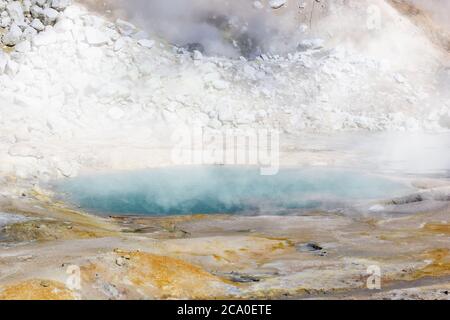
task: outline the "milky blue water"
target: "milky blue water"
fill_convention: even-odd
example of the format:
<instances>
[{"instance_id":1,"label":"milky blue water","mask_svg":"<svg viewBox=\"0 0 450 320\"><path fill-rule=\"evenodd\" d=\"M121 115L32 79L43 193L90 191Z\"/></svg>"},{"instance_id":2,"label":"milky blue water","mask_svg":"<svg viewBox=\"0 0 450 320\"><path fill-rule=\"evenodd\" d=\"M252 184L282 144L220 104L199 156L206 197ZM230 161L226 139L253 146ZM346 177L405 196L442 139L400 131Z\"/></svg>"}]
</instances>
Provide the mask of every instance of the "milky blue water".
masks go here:
<instances>
[{"instance_id":1,"label":"milky blue water","mask_svg":"<svg viewBox=\"0 0 450 320\"><path fill-rule=\"evenodd\" d=\"M234 167L218 167L182 167L86 176L72 179L57 184L57 188L66 195L66 200L84 209L105 214L177 215L181 214L214 213L281 213L288 210L320 208L333 203L386 198L404 194L411 190L407 185L378 176L349 171L324 169L284 169L274 176L261 176L258 168Z\"/></svg>"}]
</instances>

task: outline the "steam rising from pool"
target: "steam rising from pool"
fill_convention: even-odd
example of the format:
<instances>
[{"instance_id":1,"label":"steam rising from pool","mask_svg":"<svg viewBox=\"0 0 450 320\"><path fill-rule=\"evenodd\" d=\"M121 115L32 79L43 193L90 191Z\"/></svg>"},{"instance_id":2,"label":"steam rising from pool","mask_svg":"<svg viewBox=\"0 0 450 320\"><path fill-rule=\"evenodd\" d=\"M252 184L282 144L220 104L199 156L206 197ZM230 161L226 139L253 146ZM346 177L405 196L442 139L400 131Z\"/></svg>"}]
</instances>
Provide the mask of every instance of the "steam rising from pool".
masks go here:
<instances>
[{"instance_id":1,"label":"steam rising from pool","mask_svg":"<svg viewBox=\"0 0 450 320\"><path fill-rule=\"evenodd\" d=\"M409 189L406 185L383 178L349 171L322 169L284 169L276 176L260 176L258 168L230 167L194 167L184 168L171 168L88 176L76 178L58 184L58 189L66 193L69 201L87 210L105 214L180 215L178 214L243 213L261 214L266 213L282 213L295 209L319 209L330 203L382 198L403 194Z\"/></svg>"}]
</instances>

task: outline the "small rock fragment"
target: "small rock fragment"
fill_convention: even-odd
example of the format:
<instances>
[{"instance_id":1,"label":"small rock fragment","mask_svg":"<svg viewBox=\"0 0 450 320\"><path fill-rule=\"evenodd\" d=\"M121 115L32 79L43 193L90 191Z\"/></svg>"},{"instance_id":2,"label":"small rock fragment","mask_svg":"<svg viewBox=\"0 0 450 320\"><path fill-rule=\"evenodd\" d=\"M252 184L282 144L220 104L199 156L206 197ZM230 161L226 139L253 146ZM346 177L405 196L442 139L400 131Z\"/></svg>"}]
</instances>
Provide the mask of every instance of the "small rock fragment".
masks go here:
<instances>
[{"instance_id":1,"label":"small rock fragment","mask_svg":"<svg viewBox=\"0 0 450 320\"><path fill-rule=\"evenodd\" d=\"M287 4L287 0L270 0L269 3L270 7L273 9L279 9L283 7Z\"/></svg>"},{"instance_id":2,"label":"small rock fragment","mask_svg":"<svg viewBox=\"0 0 450 320\"><path fill-rule=\"evenodd\" d=\"M142 39L138 41L138 44L142 46L143 47L151 49L154 45L156 43L152 40L144 39Z\"/></svg>"}]
</instances>

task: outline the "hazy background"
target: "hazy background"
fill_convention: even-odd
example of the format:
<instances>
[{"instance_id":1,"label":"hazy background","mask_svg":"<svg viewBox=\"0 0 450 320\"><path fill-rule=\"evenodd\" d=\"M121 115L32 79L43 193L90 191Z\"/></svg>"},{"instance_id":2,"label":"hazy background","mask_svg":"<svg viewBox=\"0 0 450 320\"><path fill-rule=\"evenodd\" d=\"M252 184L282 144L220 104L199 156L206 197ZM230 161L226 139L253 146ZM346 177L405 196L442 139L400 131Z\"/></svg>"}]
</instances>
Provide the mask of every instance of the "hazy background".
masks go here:
<instances>
[{"instance_id":1,"label":"hazy background","mask_svg":"<svg viewBox=\"0 0 450 320\"><path fill-rule=\"evenodd\" d=\"M421 14L429 15L437 25L449 29L450 0L390 0L382 1L320 0L286 0L286 4L278 9L271 8L269 0L254 1L250 0L112 0L103 1L93 0L79 0L102 9L104 5L112 7L115 16L129 19L143 28L153 36L158 36L177 46L200 49L206 54L236 57L242 56L251 57L266 52L277 54L295 50L302 39L313 36L335 36L342 28L344 37L349 35L352 31L366 33L365 26L367 17L362 7L367 7L371 4L377 4L384 12L387 4L393 4L405 14L416 15L419 9ZM325 25L319 22L332 11L332 25ZM342 33L337 37L342 40Z\"/></svg>"},{"instance_id":2,"label":"hazy background","mask_svg":"<svg viewBox=\"0 0 450 320\"><path fill-rule=\"evenodd\" d=\"M207 54L217 54L236 57L242 56L250 56L269 51L279 53L294 49L305 30L303 23L309 23L312 1L289 0L284 7L276 10L271 8L268 1L264 0L255 5L255 1L245 0L224 1L220 0L108 0L116 9L116 15L126 17L145 29L150 33L161 37L178 46L186 46L200 43ZM323 4L314 3L315 11L319 11Z\"/></svg>"}]
</instances>

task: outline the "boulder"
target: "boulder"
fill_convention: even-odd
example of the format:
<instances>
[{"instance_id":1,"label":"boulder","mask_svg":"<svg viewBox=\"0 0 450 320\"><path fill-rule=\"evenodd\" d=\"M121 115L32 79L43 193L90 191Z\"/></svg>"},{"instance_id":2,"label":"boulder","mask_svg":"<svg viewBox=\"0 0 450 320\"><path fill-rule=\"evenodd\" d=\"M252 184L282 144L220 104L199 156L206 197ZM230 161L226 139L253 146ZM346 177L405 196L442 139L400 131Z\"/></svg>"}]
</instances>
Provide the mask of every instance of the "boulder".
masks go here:
<instances>
[{"instance_id":1,"label":"boulder","mask_svg":"<svg viewBox=\"0 0 450 320\"><path fill-rule=\"evenodd\" d=\"M17 24L13 24L8 32L3 36L2 40L3 44L7 45L8 46L14 46L20 42L21 40L22 35L22 31L18 25Z\"/></svg>"}]
</instances>

